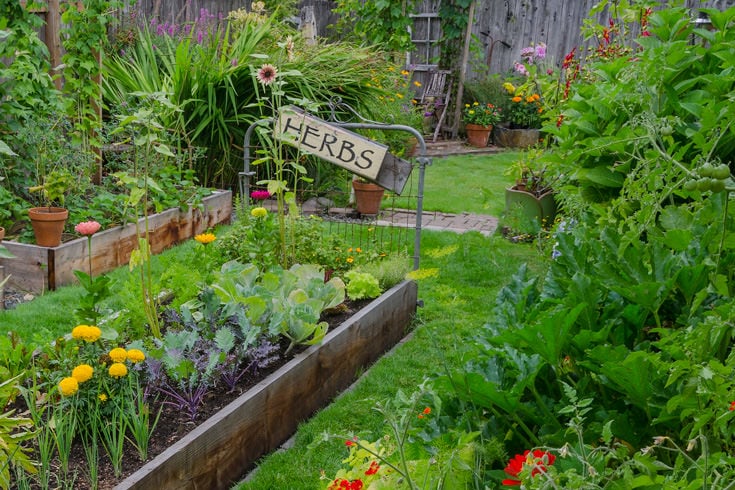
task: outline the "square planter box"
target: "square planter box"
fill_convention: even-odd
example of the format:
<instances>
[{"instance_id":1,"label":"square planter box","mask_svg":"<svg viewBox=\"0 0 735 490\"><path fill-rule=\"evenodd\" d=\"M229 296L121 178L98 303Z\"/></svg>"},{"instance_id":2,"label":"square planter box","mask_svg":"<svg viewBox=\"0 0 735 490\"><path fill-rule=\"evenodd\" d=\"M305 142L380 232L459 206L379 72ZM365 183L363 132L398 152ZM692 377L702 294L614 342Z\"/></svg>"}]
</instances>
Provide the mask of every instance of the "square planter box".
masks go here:
<instances>
[{"instance_id":1,"label":"square planter box","mask_svg":"<svg viewBox=\"0 0 735 490\"><path fill-rule=\"evenodd\" d=\"M310 347L246 392L115 487L115 490L180 489L229 489L264 455L276 449L294 433L300 423L325 406L339 393L350 385L362 368L372 363L403 338L417 308L417 284L410 281L404 281L391 289L327 334L321 344Z\"/></svg>"},{"instance_id":2,"label":"square planter box","mask_svg":"<svg viewBox=\"0 0 735 490\"><path fill-rule=\"evenodd\" d=\"M3 240L3 244L16 258L0 260L5 276L11 276L8 282L9 287L38 294L65 285L76 283L75 270L89 272L88 241L85 236L62 244L57 247L46 247ZM232 191L216 191L203 199L203 208L184 211L173 209L149 216L150 246L154 254L205 231L216 225L229 222L232 214ZM129 263L131 253L137 246L138 240L135 223L96 232L92 239L92 271L95 276ZM140 228L144 230L144 219L138 221Z\"/></svg>"}]
</instances>

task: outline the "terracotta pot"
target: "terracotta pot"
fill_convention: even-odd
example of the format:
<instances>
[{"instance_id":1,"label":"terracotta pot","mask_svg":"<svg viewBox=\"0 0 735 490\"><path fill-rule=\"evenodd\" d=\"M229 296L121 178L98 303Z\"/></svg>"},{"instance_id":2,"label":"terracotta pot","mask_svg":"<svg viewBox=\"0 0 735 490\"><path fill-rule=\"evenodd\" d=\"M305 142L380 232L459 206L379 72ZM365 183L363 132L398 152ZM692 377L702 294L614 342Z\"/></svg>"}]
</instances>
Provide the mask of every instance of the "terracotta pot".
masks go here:
<instances>
[{"instance_id":1,"label":"terracotta pot","mask_svg":"<svg viewBox=\"0 0 735 490\"><path fill-rule=\"evenodd\" d=\"M475 147L482 148L487 147L488 143L489 137L493 129L493 125L483 126L475 124L466 124L465 127L469 144Z\"/></svg>"},{"instance_id":2,"label":"terracotta pot","mask_svg":"<svg viewBox=\"0 0 735 490\"><path fill-rule=\"evenodd\" d=\"M352 183L355 195L357 210L360 214L373 215L378 214L384 193L384 189L376 184L366 182L362 182L354 180Z\"/></svg>"},{"instance_id":3,"label":"terracotta pot","mask_svg":"<svg viewBox=\"0 0 735 490\"><path fill-rule=\"evenodd\" d=\"M537 129L511 129L498 126L495 128L494 137L495 143L499 146L503 147L522 148L527 148L538 144L540 136L540 131Z\"/></svg>"},{"instance_id":4,"label":"terracotta pot","mask_svg":"<svg viewBox=\"0 0 735 490\"><path fill-rule=\"evenodd\" d=\"M29 209L28 213L34 231L37 245L47 247L55 247L60 245L63 231L65 223L68 217L68 210L56 207L39 207Z\"/></svg>"}]
</instances>

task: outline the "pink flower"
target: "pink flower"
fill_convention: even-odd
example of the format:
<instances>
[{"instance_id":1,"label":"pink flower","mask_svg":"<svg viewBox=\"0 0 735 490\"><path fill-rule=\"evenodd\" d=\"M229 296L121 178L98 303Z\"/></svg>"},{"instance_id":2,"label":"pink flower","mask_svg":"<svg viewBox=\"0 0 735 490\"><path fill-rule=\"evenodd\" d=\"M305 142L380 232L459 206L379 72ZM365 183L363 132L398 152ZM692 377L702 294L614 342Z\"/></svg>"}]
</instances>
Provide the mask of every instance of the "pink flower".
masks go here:
<instances>
[{"instance_id":1,"label":"pink flower","mask_svg":"<svg viewBox=\"0 0 735 490\"><path fill-rule=\"evenodd\" d=\"M277 75L277 71L276 67L270 64L263 64L257 72L256 77L258 81L264 85L268 85L274 82Z\"/></svg>"},{"instance_id":2,"label":"pink flower","mask_svg":"<svg viewBox=\"0 0 735 490\"><path fill-rule=\"evenodd\" d=\"M545 43L539 43L539 44L535 46L534 54L537 59L544 59L546 56L547 47Z\"/></svg>"},{"instance_id":3,"label":"pink flower","mask_svg":"<svg viewBox=\"0 0 735 490\"><path fill-rule=\"evenodd\" d=\"M267 199L272 196L271 195L268 191L264 190L257 190L251 192L251 198L257 200L263 200Z\"/></svg>"},{"instance_id":4,"label":"pink flower","mask_svg":"<svg viewBox=\"0 0 735 490\"><path fill-rule=\"evenodd\" d=\"M526 68L522 63L516 62L514 65L514 70L518 73L525 76L528 76L528 72Z\"/></svg>"},{"instance_id":5,"label":"pink flower","mask_svg":"<svg viewBox=\"0 0 735 490\"><path fill-rule=\"evenodd\" d=\"M75 231L82 235L90 236L97 232L101 227L100 223L93 220L90 221L82 222L75 226Z\"/></svg>"}]
</instances>

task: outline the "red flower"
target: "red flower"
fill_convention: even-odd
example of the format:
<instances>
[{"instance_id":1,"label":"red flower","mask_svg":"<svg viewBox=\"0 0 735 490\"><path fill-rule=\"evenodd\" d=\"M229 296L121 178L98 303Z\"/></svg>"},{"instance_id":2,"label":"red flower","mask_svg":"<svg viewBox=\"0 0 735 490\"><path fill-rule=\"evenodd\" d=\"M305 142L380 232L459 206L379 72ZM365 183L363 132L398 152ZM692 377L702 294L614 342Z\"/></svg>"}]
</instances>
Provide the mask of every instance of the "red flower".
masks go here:
<instances>
[{"instance_id":1,"label":"red flower","mask_svg":"<svg viewBox=\"0 0 735 490\"><path fill-rule=\"evenodd\" d=\"M363 486L364 486L363 482L359 479L351 481L344 479L339 479L332 482L328 488L328 490L336 490L340 489L355 490L362 490Z\"/></svg>"},{"instance_id":2,"label":"red flower","mask_svg":"<svg viewBox=\"0 0 735 490\"><path fill-rule=\"evenodd\" d=\"M533 467L531 474L533 476L546 471L546 465L550 465L554 463L556 456L548 452L537 449L532 452L527 450L521 455L515 455L509 462L504 471L514 479L504 479L501 485L511 486L520 485L521 481L516 478L522 471L525 465Z\"/></svg>"},{"instance_id":3,"label":"red flower","mask_svg":"<svg viewBox=\"0 0 735 490\"><path fill-rule=\"evenodd\" d=\"M424 412L422 413L427 415L431 413L431 409L430 407L426 407L423 411Z\"/></svg>"},{"instance_id":4,"label":"red flower","mask_svg":"<svg viewBox=\"0 0 735 490\"><path fill-rule=\"evenodd\" d=\"M730 411L734 411L735 409L735 401L732 401L730 404L729 409Z\"/></svg>"},{"instance_id":5,"label":"red flower","mask_svg":"<svg viewBox=\"0 0 735 490\"><path fill-rule=\"evenodd\" d=\"M380 467L377 461L372 461L368 470L365 471L365 475L372 475L376 474Z\"/></svg>"}]
</instances>

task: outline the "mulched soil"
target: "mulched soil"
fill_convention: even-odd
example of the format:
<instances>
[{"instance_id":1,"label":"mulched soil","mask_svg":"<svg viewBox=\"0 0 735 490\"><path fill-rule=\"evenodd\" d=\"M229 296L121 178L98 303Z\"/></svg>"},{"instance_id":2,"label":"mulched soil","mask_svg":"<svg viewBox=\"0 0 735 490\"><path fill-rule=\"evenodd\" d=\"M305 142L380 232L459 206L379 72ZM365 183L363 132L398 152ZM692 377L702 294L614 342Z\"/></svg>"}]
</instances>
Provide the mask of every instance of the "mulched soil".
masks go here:
<instances>
[{"instance_id":1,"label":"mulched soil","mask_svg":"<svg viewBox=\"0 0 735 490\"><path fill-rule=\"evenodd\" d=\"M186 435L202 423L270 374L285 364L306 347L294 349L287 357L282 356L287 344L281 346L280 361L259 372L257 378L243 378L232 392L214 391L208 394L200 410L196 420L192 422L189 417L173 406L159 402L151 407L151 413L155 414L161 408L161 415L150 442L148 460L141 461L137 451L127 440L125 443L122 470L122 476L118 478L114 477L113 467L101 446L99 450L100 456L98 475L98 489L112 489L112 488ZM70 458L70 474L76 474L76 480L73 485L74 490L86 490L92 488L88 480L87 473L86 456L81 444L78 440L73 446ZM348 301L324 314L322 320L327 321L330 329L335 328L368 304L370 300ZM12 307L20 302L29 301L29 297L20 292L6 290L6 306ZM244 477L249 468L243 468ZM24 407L17 407L20 414ZM53 465L58 469L58 460ZM40 487L32 486L34 490Z\"/></svg>"}]
</instances>

